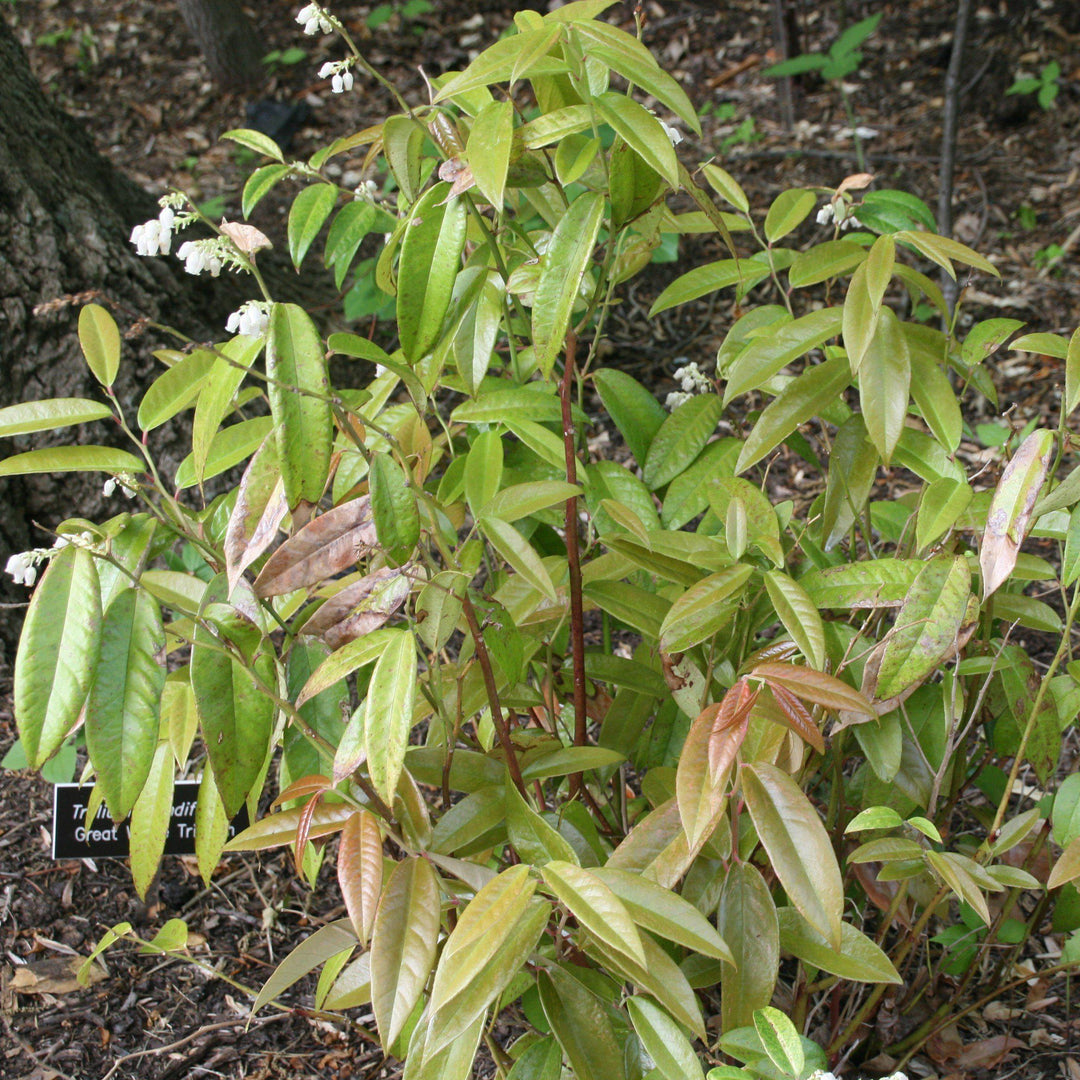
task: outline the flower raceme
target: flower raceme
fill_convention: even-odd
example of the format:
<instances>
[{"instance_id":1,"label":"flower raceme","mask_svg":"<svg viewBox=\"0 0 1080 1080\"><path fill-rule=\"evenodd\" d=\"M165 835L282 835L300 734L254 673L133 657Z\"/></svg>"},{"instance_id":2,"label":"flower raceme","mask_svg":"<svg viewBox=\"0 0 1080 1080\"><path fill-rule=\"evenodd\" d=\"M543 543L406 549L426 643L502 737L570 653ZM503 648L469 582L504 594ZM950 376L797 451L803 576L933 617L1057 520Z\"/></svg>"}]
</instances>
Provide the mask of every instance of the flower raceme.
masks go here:
<instances>
[{"instance_id":1,"label":"flower raceme","mask_svg":"<svg viewBox=\"0 0 1080 1080\"><path fill-rule=\"evenodd\" d=\"M319 33L328 34L333 31L333 23L327 14L318 4L309 3L297 13L295 21L303 26L305 35L314 36Z\"/></svg>"},{"instance_id":2,"label":"flower raceme","mask_svg":"<svg viewBox=\"0 0 1080 1080\"><path fill-rule=\"evenodd\" d=\"M323 64L318 73L319 78L331 78L332 90L336 95L353 89L354 80L349 61L328 61Z\"/></svg>"},{"instance_id":3,"label":"flower raceme","mask_svg":"<svg viewBox=\"0 0 1080 1080\"><path fill-rule=\"evenodd\" d=\"M230 333L237 333L251 337L260 337L266 333L269 323L269 305L263 302L253 300L245 303L228 317L226 324L226 330Z\"/></svg>"}]
</instances>

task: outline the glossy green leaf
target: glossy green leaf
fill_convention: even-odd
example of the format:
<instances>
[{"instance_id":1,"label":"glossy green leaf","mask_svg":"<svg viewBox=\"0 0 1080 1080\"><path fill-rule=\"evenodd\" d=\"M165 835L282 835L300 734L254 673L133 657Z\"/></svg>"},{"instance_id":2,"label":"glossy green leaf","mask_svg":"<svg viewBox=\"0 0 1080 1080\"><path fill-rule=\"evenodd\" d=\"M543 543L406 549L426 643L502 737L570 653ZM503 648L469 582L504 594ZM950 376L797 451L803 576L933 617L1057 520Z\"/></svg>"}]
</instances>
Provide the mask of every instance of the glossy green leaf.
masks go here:
<instances>
[{"instance_id":1,"label":"glossy green leaf","mask_svg":"<svg viewBox=\"0 0 1080 1080\"><path fill-rule=\"evenodd\" d=\"M111 314L101 305L90 303L80 310L78 322L78 335L81 348L87 364L94 376L101 385L108 387L112 386L119 368L121 344L119 330Z\"/></svg>"},{"instance_id":2,"label":"glossy green leaf","mask_svg":"<svg viewBox=\"0 0 1080 1080\"><path fill-rule=\"evenodd\" d=\"M825 550L830 551L844 538L863 510L874 483L880 458L868 436L862 416L854 413L839 428L832 442L821 527Z\"/></svg>"},{"instance_id":3,"label":"glossy green leaf","mask_svg":"<svg viewBox=\"0 0 1080 1080\"><path fill-rule=\"evenodd\" d=\"M587 192L574 201L555 229L549 246L544 254L532 309L532 328L536 361L543 375L549 374L563 345L583 278L589 266L604 212L604 198L600 193Z\"/></svg>"},{"instance_id":4,"label":"glossy green leaf","mask_svg":"<svg viewBox=\"0 0 1080 1080\"><path fill-rule=\"evenodd\" d=\"M895 241L909 245L944 269L955 280L956 276L952 261L978 269L995 277L1000 277L1000 273L990 261L960 242L928 232L905 230L894 234Z\"/></svg>"},{"instance_id":5,"label":"glossy green leaf","mask_svg":"<svg viewBox=\"0 0 1080 1080\"><path fill-rule=\"evenodd\" d=\"M337 954L356 945L356 937L348 919L337 919L322 926L299 943L278 965L262 987L251 1007L251 1012L254 1016L263 1006L279 998L281 994L310 972L324 964Z\"/></svg>"},{"instance_id":6,"label":"glossy green leaf","mask_svg":"<svg viewBox=\"0 0 1080 1080\"><path fill-rule=\"evenodd\" d=\"M769 275L769 266L750 260L725 259L696 267L682 275L664 289L654 302L649 312L649 318L672 307L688 303L709 293L735 285L746 291Z\"/></svg>"},{"instance_id":7,"label":"glossy green leaf","mask_svg":"<svg viewBox=\"0 0 1080 1080\"><path fill-rule=\"evenodd\" d=\"M316 183L305 188L296 195L289 210L287 233L289 251L294 267L299 268L312 244L335 206L338 192L335 185L328 183Z\"/></svg>"},{"instance_id":8,"label":"glossy green leaf","mask_svg":"<svg viewBox=\"0 0 1080 1080\"><path fill-rule=\"evenodd\" d=\"M728 172L715 164L706 164L703 169L704 174L710 186L733 207L745 215L749 210L749 202L742 188Z\"/></svg>"},{"instance_id":9,"label":"glossy green leaf","mask_svg":"<svg viewBox=\"0 0 1080 1080\"><path fill-rule=\"evenodd\" d=\"M843 906L843 888L840 872L827 832L813 807L788 774L765 762L758 762L742 769L742 788L745 800L759 837L788 896L812 926L836 948L841 944L841 917Z\"/></svg>"},{"instance_id":10,"label":"glossy green leaf","mask_svg":"<svg viewBox=\"0 0 1080 1080\"><path fill-rule=\"evenodd\" d=\"M370 468L371 507L379 543L391 564L397 566L404 564L412 555L420 535L420 521L416 498L400 465L390 454L377 454L372 457Z\"/></svg>"},{"instance_id":11,"label":"glossy green leaf","mask_svg":"<svg viewBox=\"0 0 1080 1080\"><path fill-rule=\"evenodd\" d=\"M858 374L861 409L868 435L887 467L902 431L907 410L911 381L910 352L899 322L891 308L882 306L878 313L874 332L864 351Z\"/></svg>"},{"instance_id":12,"label":"glossy green leaf","mask_svg":"<svg viewBox=\"0 0 1080 1080\"><path fill-rule=\"evenodd\" d=\"M365 739L368 767L372 784L388 804L392 803L403 764L412 722L418 675L418 661L413 637L407 630L393 630L375 666L368 689L365 708Z\"/></svg>"},{"instance_id":13,"label":"glossy green leaf","mask_svg":"<svg viewBox=\"0 0 1080 1080\"><path fill-rule=\"evenodd\" d=\"M269 136L259 131L251 129L233 129L224 133L220 137L224 139L228 139L255 152L272 158L280 162L284 160L278 144Z\"/></svg>"},{"instance_id":14,"label":"glossy green leaf","mask_svg":"<svg viewBox=\"0 0 1080 1080\"><path fill-rule=\"evenodd\" d=\"M75 398L59 398L22 402L0 409L0 437L9 437L90 422L110 416L112 412L108 406L87 399Z\"/></svg>"},{"instance_id":15,"label":"glossy green leaf","mask_svg":"<svg viewBox=\"0 0 1080 1080\"><path fill-rule=\"evenodd\" d=\"M552 480L518 484L501 489L483 508L483 514L510 523L535 514L550 507L563 505L568 499L581 496L583 492L579 486Z\"/></svg>"},{"instance_id":16,"label":"glossy green leaf","mask_svg":"<svg viewBox=\"0 0 1080 1080\"><path fill-rule=\"evenodd\" d=\"M718 929L731 947L737 966L723 965L721 1010L723 1030L728 1030L752 1024L754 1010L768 1005L771 1000L777 977L780 956L779 935L776 908L760 871L750 863L733 863L729 866L721 893L717 916Z\"/></svg>"},{"instance_id":17,"label":"glossy green leaf","mask_svg":"<svg viewBox=\"0 0 1080 1080\"><path fill-rule=\"evenodd\" d=\"M841 396L851 377L847 360L841 356L809 368L788 384L775 400L766 407L744 443L735 468L736 474L744 472L786 439L800 424L814 416L818 415Z\"/></svg>"},{"instance_id":18,"label":"glossy green leaf","mask_svg":"<svg viewBox=\"0 0 1080 1080\"><path fill-rule=\"evenodd\" d=\"M810 665L820 670L824 667L825 655L825 631L820 615L812 600L799 584L782 571L775 570L764 573L765 586L778 617Z\"/></svg>"},{"instance_id":19,"label":"glossy green leaf","mask_svg":"<svg viewBox=\"0 0 1080 1080\"><path fill-rule=\"evenodd\" d=\"M144 395L138 409L138 423L143 432L155 429L192 404L198 396L206 382L217 358L208 350L198 349L183 358L156 378Z\"/></svg>"},{"instance_id":20,"label":"glossy green leaf","mask_svg":"<svg viewBox=\"0 0 1080 1080\"><path fill-rule=\"evenodd\" d=\"M78 445L68 445L35 450L10 456L0 461L0 477L48 473L97 471L115 474L125 473L138 474L144 472L146 467L142 459L126 451L109 447Z\"/></svg>"},{"instance_id":21,"label":"glossy green leaf","mask_svg":"<svg viewBox=\"0 0 1080 1080\"><path fill-rule=\"evenodd\" d=\"M300 502L317 503L323 492L329 472L332 435L330 407L326 400L327 378L322 339L306 311L297 305L278 303L272 307L266 350L267 374L270 380L268 391L278 447L278 456L288 505L293 511Z\"/></svg>"},{"instance_id":22,"label":"glossy green leaf","mask_svg":"<svg viewBox=\"0 0 1080 1080\"><path fill-rule=\"evenodd\" d=\"M507 101L493 101L484 107L476 117L468 139L466 155L478 188L487 200L501 213L503 203L503 196L512 147L513 119L514 112L512 102Z\"/></svg>"},{"instance_id":23,"label":"glossy green leaf","mask_svg":"<svg viewBox=\"0 0 1080 1080\"><path fill-rule=\"evenodd\" d=\"M219 628L229 635L234 655L224 652L221 638L200 622L196 629L191 661L191 680L204 739L216 784L228 817L234 817L261 773L268 749L276 706L255 681L248 663L263 686L277 688L277 674L273 652L259 630L235 610L227 625ZM226 601L228 594L227 581L222 573L206 589L203 610ZM245 655L246 663L235 657L236 650Z\"/></svg>"},{"instance_id":24,"label":"glossy green leaf","mask_svg":"<svg viewBox=\"0 0 1080 1080\"><path fill-rule=\"evenodd\" d=\"M805 1057L798 1032L789 1017L771 1006L767 1006L754 1012L754 1028L772 1064L783 1072L797 1077L802 1073L805 1061Z\"/></svg>"},{"instance_id":25,"label":"glossy green leaf","mask_svg":"<svg viewBox=\"0 0 1080 1080\"><path fill-rule=\"evenodd\" d=\"M896 618L895 625L886 639L878 675L877 696L887 700L920 681L937 669L942 658L953 648L966 613L970 591L970 573L964 556L940 556L927 562L914 581Z\"/></svg>"},{"instance_id":26,"label":"glossy green leaf","mask_svg":"<svg viewBox=\"0 0 1080 1080\"><path fill-rule=\"evenodd\" d=\"M652 168L674 189L679 187L678 166L674 145L658 119L631 98L609 90L595 99L595 106L600 117Z\"/></svg>"},{"instance_id":27,"label":"glossy green leaf","mask_svg":"<svg viewBox=\"0 0 1080 1080\"><path fill-rule=\"evenodd\" d=\"M622 1047L613 1025L611 1009L564 968L556 965L538 973L537 982L541 1004L547 1021L573 1071L576 1080L627 1080Z\"/></svg>"},{"instance_id":28,"label":"glossy green leaf","mask_svg":"<svg viewBox=\"0 0 1080 1080\"><path fill-rule=\"evenodd\" d=\"M374 925L370 964L372 1005L381 1041L385 1051L395 1042L419 999L434 963L441 911L437 876L429 861L410 855L396 866L384 890Z\"/></svg>"},{"instance_id":29,"label":"glossy green leaf","mask_svg":"<svg viewBox=\"0 0 1080 1080\"><path fill-rule=\"evenodd\" d=\"M857 268L852 276L844 302L842 324L843 340L851 372L857 374L875 331L879 309L875 308L869 293L865 263Z\"/></svg>"},{"instance_id":30,"label":"glossy green leaf","mask_svg":"<svg viewBox=\"0 0 1080 1080\"><path fill-rule=\"evenodd\" d=\"M224 846L229 839L230 825L214 781L212 769L206 768L203 772L197 799L195 822L195 852L200 875L205 887L209 888L213 873L217 866Z\"/></svg>"},{"instance_id":31,"label":"glossy green leaf","mask_svg":"<svg viewBox=\"0 0 1080 1080\"><path fill-rule=\"evenodd\" d=\"M899 607L923 565L922 560L881 558L871 563L852 564L811 571L799 581L817 608L835 609L889 607Z\"/></svg>"},{"instance_id":32,"label":"glossy green leaf","mask_svg":"<svg viewBox=\"0 0 1080 1080\"><path fill-rule=\"evenodd\" d=\"M901 984L902 980L886 953L869 937L847 923L843 923L841 946L837 949L818 933L794 907L782 907L777 910L781 948L808 964L847 980L878 983Z\"/></svg>"},{"instance_id":33,"label":"glossy green leaf","mask_svg":"<svg viewBox=\"0 0 1080 1080\"><path fill-rule=\"evenodd\" d=\"M498 519L484 516L479 523L482 531L497 553L532 587L553 602L557 600L555 589L547 570L536 551L515 527Z\"/></svg>"},{"instance_id":34,"label":"glossy green leaf","mask_svg":"<svg viewBox=\"0 0 1080 1080\"><path fill-rule=\"evenodd\" d=\"M771 204L765 218L764 227L765 236L770 245L775 243L798 227L809 215L816 203L816 194L813 190L793 188L782 191Z\"/></svg>"},{"instance_id":35,"label":"glossy green leaf","mask_svg":"<svg viewBox=\"0 0 1080 1080\"><path fill-rule=\"evenodd\" d=\"M157 745L160 702L167 672L156 656L165 648L165 636L160 611L154 598L143 590L125 589L117 594L104 613L99 636L100 646L85 712L87 747L113 820L120 823L128 816L145 782Z\"/></svg>"},{"instance_id":36,"label":"glossy green leaf","mask_svg":"<svg viewBox=\"0 0 1080 1080\"><path fill-rule=\"evenodd\" d=\"M506 794L506 822L510 841L518 855L529 864L540 867L553 860L575 864L579 861L570 844L558 831L528 805L514 786L508 783Z\"/></svg>"},{"instance_id":37,"label":"glossy green leaf","mask_svg":"<svg viewBox=\"0 0 1080 1080\"><path fill-rule=\"evenodd\" d=\"M805 288L838 276L856 268L867 258L866 248L849 240L831 240L817 245L797 255L788 270L788 282L794 288Z\"/></svg>"},{"instance_id":38,"label":"glossy green leaf","mask_svg":"<svg viewBox=\"0 0 1080 1080\"><path fill-rule=\"evenodd\" d=\"M748 564L738 564L726 570L708 576L689 589L671 606L660 628L661 647L668 653L681 652L709 638L731 622L736 605L753 573L753 567Z\"/></svg>"},{"instance_id":39,"label":"glossy green leaf","mask_svg":"<svg viewBox=\"0 0 1080 1080\"><path fill-rule=\"evenodd\" d=\"M924 490L918 513L916 528L916 541L919 549L924 550L953 528L971 503L974 494L967 481L944 477L930 483Z\"/></svg>"},{"instance_id":40,"label":"glossy green leaf","mask_svg":"<svg viewBox=\"0 0 1080 1080\"><path fill-rule=\"evenodd\" d=\"M31 599L19 641L14 674L14 713L21 742L30 766L38 769L57 751L77 723L92 680L98 654L101 621L100 590L94 557L84 549L70 544L53 557Z\"/></svg>"},{"instance_id":41,"label":"glossy green leaf","mask_svg":"<svg viewBox=\"0 0 1080 1080\"><path fill-rule=\"evenodd\" d=\"M231 425L217 432L207 448L207 455L200 475L196 473L193 455L185 457L178 468L174 481L177 488L185 489L212 478L237 465L253 455L273 431L272 417L260 416Z\"/></svg>"},{"instance_id":42,"label":"glossy green leaf","mask_svg":"<svg viewBox=\"0 0 1080 1080\"><path fill-rule=\"evenodd\" d=\"M593 379L603 404L639 465L645 463L651 443L668 415L664 408L644 386L627 373L616 368L602 368L594 374Z\"/></svg>"},{"instance_id":43,"label":"glossy green leaf","mask_svg":"<svg viewBox=\"0 0 1080 1080\"><path fill-rule=\"evenodd\" d=\"M987 927L991 924L991 918L986 900L978 882L972 877L971 869L977 869L977 864L952 852L927 851L924 856L926 863L952 891L956 897L971 906Z\"/></svg>"},{"instance_id":44,"label":"glossy green leaf","mask_svg":"<svg viewBox=\"0 0 1080 1080\"><path fill-rule=\"evenodd\" d=\"M402 242L398 275L397 314L401 346L408 363L415 364L433 347L439 338L453 293L466 233L466 204L462 198L449 198L450 185L440 182L426 192L416 204Z\"/></svg>"},{"instance_id":45,"label":"glossy green leaf","mask_svg":"<svg viewBox=\"0 0 1080 1080\"><path fill-rule=\"evenodd\" d=\"M677 1023L649 999L635 996L628 999L626 1004L634 1029L664 1080L704 1080L704 1075L696 1053Z\"/></svg>"},{"instance_id":46,"label":"glossy green leaf","mask_svg":"<svg viewBox=\"0 0 1080 1080\"><path fill-rule=\"evenodd\" d=\"M373 204L362 200L348 203L337 212L328 231L324 249L324 261L327 266L334 268L335 287L340 290L361 242L372 231L379 213Z\"/></svg>"},{"instance_id":47,"label":"glossy green leaf","mask_svg":"<svg viewBox=\"0 0 1080 1080\"><path fill-rule=\"evenodd\" d=\"M818 310L782 325L772 333L755 338L739 356L728 370L724 398L725 405L740 395L763 386L778 372L793 361L839 334L842 320L842 308L831 307Z\"/></svg>"},{"instance_id":48,"label":"glossy green leaf","mask_svg":"<svg viewBox=\"0 0 1080 1080\"><path fill-rule=\"evenodd\" d=\"M617 952L624 953L643 966L646 962L641 938L628 911L612 890L596 875L590 871L565 861L551 860L542 869L543 877L549 888L585 929Z\"/></svg>"},{"instance_id":49,"label":"glossy green leaf","mask_svg":"<svg viewBox=\"0 0 1080 1080\"><path fill-rule=\"evenodd\" d=\"M251 213L266 194L282 179L291 172L291 166L286 164L269 164L257 168L248 178L244 185L241 204L242 213L245 218L249 218Z\"/></svg>"},{"instance_id":50,"label":"glossy green leaf","mask_svg":"<svg viewBox=\"0 0 1080 1080\"><path fill-rule=\"evenodd\" d=\"M165 846L173 811L174 772L171 750L166 740L157 743L143 787L132 809L129 838L132 878L138 895L144 899L156 875Z\"/></svg>"},{"instance_id":51,"label":"glossy green leaf","mask_svg":"<svg viewBox=\"0 0 1080 1080\"><path fill-rule=\"evenodd\" d=\"M651 442L643 466L644 481L651 490L656 490L669 483L694 461L714 432L722 414L723 407L719 397L710 393L694 396L680 405L663 422Z\"/></svg>"}]
</instances>

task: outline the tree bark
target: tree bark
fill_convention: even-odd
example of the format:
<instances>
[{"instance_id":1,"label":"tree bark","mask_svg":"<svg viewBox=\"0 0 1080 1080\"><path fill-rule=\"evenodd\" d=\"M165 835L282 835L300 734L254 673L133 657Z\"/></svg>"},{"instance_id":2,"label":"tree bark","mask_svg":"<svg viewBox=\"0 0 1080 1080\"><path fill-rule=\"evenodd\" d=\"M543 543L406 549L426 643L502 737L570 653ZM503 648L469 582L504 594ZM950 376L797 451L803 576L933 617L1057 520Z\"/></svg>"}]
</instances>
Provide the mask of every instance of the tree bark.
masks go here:
<instances>
[{"instance_id":1,"label":"tree bark","mask_svg":"<svg viewBox=\"0 0 1080 1080\"><path fill-rule=\"evenodd\" d=\"M265 75L261 61L266 52L261 37L243 11L238 0L176 0L182 16L195 40L214 80L220 87L231 89L243 89L259 83Z\"/></svg>"},{"instance_id":2,"label":"tree bark","mask_svg":"<svg viewBox=\"0 0 1080 1080\"><path fill-rule=\"evenodd\" d=\"M138 257L128 240L132 226L159 213L155 199L121 174L94 147L83 127L54 106L41 92L23 52L4 20L0 17L0 71L4 71L0 101L0 407L24 400L73 396L102 400L101 391L82 359L76 333L79 308L86 298L71 298L92 291L92 298L112 310L123 332L141 317L176 326L198 340L221 339L226 315L237 304L237 287L232 281L202 281L185 274L177 259ZM69 516L106 517L125 508L103 498L100 474L70 474L0 479L0 569L11 552L52 544L51 529ZM151 350L178 342L149 332L124 342L122 364L115 388L131 423L143 388L162 370ZM0 456L58 443L123 443L115 425L101 423L0 440ZM150 435L150 446L171 473L184 451L179 431L168 425ZM5 638L9 648L22 619L5 611L0 616L0 661ZM0 586L0 602L25 601L28 593L5 578Z\"/></svg>"}]
</instances>

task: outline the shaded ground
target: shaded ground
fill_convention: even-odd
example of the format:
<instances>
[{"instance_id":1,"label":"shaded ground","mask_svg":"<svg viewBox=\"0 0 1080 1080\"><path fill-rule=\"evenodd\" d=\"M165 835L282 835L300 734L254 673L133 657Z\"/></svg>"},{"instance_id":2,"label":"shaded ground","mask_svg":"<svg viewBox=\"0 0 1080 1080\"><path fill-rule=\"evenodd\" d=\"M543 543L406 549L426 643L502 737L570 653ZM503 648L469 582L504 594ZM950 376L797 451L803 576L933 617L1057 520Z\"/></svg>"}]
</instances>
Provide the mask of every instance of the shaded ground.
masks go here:
<instances>
[{"instance_id":1,"label":"shaded ground","mask_svg":"<svg viewBox=\"0 0 1080 1080\"><path fill-rule=\"evenodd\" d=\"M1080 8L1068 2L1011 5L996 1L980 6L972 26L954 208L957 236L992 257L1003 278L975 280L968 292L971 315L1024 318L1032 329L1066 331L1080 323L1080 143ZM245 1035L243 991L191 965L139 956L127 945L108 957L108 977L88 990L69 991L59 982L37 984L52 993L0 992L0 1077L168 1078L188 1076L322 1078L398 1075L359 1033L300 1015L265 1011ZM181 914L205 941L192 956L239 983L258 987L276 961L310 930L341 913L329 874L315 894L299 883L285 859L231 859L208 892L185 860L167 859L157 897L140 904L122 863L53 862L48 858L49 792L45 782L22 774L0 773L0 941L8 959L37 976L59 978L73 951L84 956L106 926L127 918L148 938L167 919ZM87 124L104 153L148 188L182 187L230 217L239 217L239 191L252 163L218 136L245 123L243 99L215 93L173 7L144 0L39 0L6 9L47 91ZM762 76L771 39L769 5L762 0L725 3L647 3L647 38L705 113L703 140L683 146L685 161L714 156L740 180L759 212L782 187L833 186L857 168L841 99L823 83L798 90L793 131L784 130L775 82ZM867 166L883 187L902 187L937 205L941 96L952 28L950 5L915 0L909 3L847 3L852 18L882 9L883 29L867 45L862 75L850 79L858 123L866 129ZM348 3L337 8L371 61L420 101L423 92L417 62L433 73L462 65L510 22L510 4L436 1L431 12L370 27L372 5ZM732 318L730 297L669 312L647 325L644 314L663 284L695 262L718 255L707 243L687 242L678 263L658 266L633 288L610 322L618 361L663 395L681 358L709 361ZM298 1L261 0L257 15L271 49L306 48L299 62L276 66L264 96L308 103L313 113L295 139L299 157L339 134L365 127L384 114L382 92L366 86L337 97L314 74L324 60L338 57L321 39L301 39L292 20ZM1076 1044L1072 1020L1054 986L1041 995L1016 998L1018 1017L976 1016L965 1021L959 1047L941 1039L921 1072L976 1076L989 1059L959 1059L964 1044L1010 1032L1023 1046L994 1076L1080 1075L1069 1052ZM1056 361L1005 353L993 368L1013 425L1056 407L1062 373ZM1004 95L1019 70L1034 74L1055 58L1064 70L1056 109L1043 112L1030 97ZM803 48L826 47L836 35L836 5L802 4ZM284 202L266 200L253 220L273 237L282 235ZM15 740L9 705L0 709L0 752ZM815 479L788 472L778 481L811 491ZM310 1004L311 985L287 1000ZM983 447L970 442L963 452L975 458ZM358 171L360 160L342 162L344 172ZM626 7L612 17L628 26Z\"/></svg>"}]
</instances>

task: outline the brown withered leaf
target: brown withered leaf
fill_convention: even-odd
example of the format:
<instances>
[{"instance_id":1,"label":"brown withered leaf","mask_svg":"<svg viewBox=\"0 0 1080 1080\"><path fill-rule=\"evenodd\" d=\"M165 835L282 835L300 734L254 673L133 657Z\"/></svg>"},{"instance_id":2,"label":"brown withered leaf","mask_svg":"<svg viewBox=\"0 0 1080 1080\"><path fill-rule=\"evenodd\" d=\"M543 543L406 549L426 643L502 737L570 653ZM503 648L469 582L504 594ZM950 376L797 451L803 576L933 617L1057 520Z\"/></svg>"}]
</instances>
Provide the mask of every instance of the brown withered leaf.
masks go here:
<instances>
[{"instance_id":1,"label":"brown withered leaf","mask_svg":"<svg viewBox=\"0 0 1080 1080\"><path fill-rule=\"evenodd\" d=\"M789 727L820 754L824 754L825 749L824 739L811 713L800 699L780 684L768 683L774 698Z\"/></svg>"},{"instance_id":2,"label":"brown withered leaf","mask_svg":"<svg viewBox=\"0 0 1080 1080\"><path fill-rule=\"evenodd\" d=\"M348 819L342 831L337 859L338 881L348 914L362 946L367 946L374 924L375 916L382 889L383 867L382 838L377 819L370 811L359 810Z\"/></svg>"},{"instance_id":3,"label":"brown withered leaf","mask_svg":"<svg viewBox=\"0 0 1080 1080\"><path fill-rule=\"evenodd\" d=\"M1015 567L1020 549L1031 522L1032 512L1044 485L1054 450L1054 434L1046 429L1034 432L1025 439L1004 469L989 508L986 526L980 546L980 566L983 578L983 598L987 598L1009 577Z\"/></svg>"},{"instance_id":4,"label":"brown withered leaf","mask_svg":"<svg viewBox=\"0 0 1080 1080\"><path fill-rule=\"evenodd\" d=\"M229 588L232 593L244 571L271 546L288 509L277 460L276 445L271 434L251 459L240 482L236 503L227 526L224 547Z\"/></svg>"},{"instance_id":5,"label":"brown withered leaf","mask_svg":"<svg viewBox=\"0 0 1080 1080\"><path fill-rule=\"evenodd\" d=\"M858 863L851 866L852 871L872 903L883 912L889 911L894 903L896 895L900 888L900 883L895 881L879 881L878 875L881 863ZM910 901L905 898L896 909L895 918L905 927L910 929L912 924L909 913Z\"/></svg>"},{"instance_id":6,"label":"brown withered leaf","mask_svg":"<svg viewBox=\"0 0 1080 1080\"><path fill-rule=\"evenodd\" d=\"M256 579L254 589L259 598L279 595L317 584L352 566L373 548L377 540L369 496L363 496L341 505L313 519L273 553Z\"/></svg>"},{"instance_id":7,"label":"brown withered leaf","mask_svg":"<svg viewBox=\"0 0 1080 1080\"><path fill-rule=\"evenodd\" d=\"M260 250L272 248L272 243L268 237L257 228L249 224L236 222L230 222L223 218L220 225L220 231L231 240L234 245L244 254L253 258Z\"/></svg>"},{"instance_id":8,"label":"brown withered leaf","mask_svg":"<svg viewBox=\"0 0 1080 1080\"><path fill-rule=\"evenodd\" d=\"M381 568L347 586L324 603L300 629L303 634L322 637L332 651L342 646L381 627L402 605L410 592L411 578L403 568Z\"/></svg>"},{"instance_id":9,"label":"brown withered leaf","mask_svg":"<svg viewBox=\"0 0 1080 1080\"><path fill-rule=\"evenodd\" d=\"M85 960L80 956L49 957L16 967L8 985L10 989L22 994L42 994L63 995L85 989L77 980L77 974ZM106 971L95 962L89 969L89 986L108 977Z\"/></svg>"},{"instance_id":10,"label":"brown withered leaf","mask_svg":"<svg viewBox=\"0 0 1080 1080\"><path fill-rule=\"evenodd\" d=\"M1009 1035L997 1035L968 1044L955 1059L956 1064L964 1068L990 1068L1000 1064L1011 1055L1012 1050L1026 1047L1026 1042Z\"/></svg>"}]
</instances>

